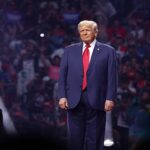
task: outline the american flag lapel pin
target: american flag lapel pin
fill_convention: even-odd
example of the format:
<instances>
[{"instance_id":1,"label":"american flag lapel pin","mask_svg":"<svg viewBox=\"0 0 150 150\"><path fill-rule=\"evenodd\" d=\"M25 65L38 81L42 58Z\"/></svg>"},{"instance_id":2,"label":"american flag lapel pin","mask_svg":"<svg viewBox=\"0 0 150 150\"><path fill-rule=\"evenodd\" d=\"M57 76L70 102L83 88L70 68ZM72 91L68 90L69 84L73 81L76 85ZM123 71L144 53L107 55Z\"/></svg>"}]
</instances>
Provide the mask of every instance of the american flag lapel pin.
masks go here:
<instances>
[{"instance_id":1,"label":"american flag lapel pin","mask_svg":"<svg viewBox=\"0 0 150 150\"><path fill-rule=\"evenodd\" d=\"M100 48L97 48L97 51L100 51Z\"/></svg>"}]
</instances>

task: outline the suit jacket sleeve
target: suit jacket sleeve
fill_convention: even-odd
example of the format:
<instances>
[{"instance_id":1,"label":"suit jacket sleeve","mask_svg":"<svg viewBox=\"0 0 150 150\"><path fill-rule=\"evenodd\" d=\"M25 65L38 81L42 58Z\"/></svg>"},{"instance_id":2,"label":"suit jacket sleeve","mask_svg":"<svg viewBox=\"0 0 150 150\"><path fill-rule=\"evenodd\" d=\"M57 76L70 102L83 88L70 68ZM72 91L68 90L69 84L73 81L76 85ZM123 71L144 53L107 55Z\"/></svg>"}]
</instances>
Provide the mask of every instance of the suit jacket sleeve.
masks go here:
<instances>
[{"instance_id":1,"label":"suit jacket sleeve","mask_svg":"<svg viewBox=\"0 0 150 150\"><path fill-rule=\"evenodd\" d=\"M117 90L118 75L117 68L117 62L116 53L114 49L112 49L109 54L108 63L108 69L107 84L107 92L106 99L109 100L114 100L112 101L116 100Z\"/></svg>"},{"instance_id":2,"label":"suit jacket sleeve","mask_svg":"<svg viewBox=\"0 0 150 150\"><path fill-rule=\"evenodd\" d=\"M60 75L58 83L58 99L62 98L66 98L66 82L67 76L68 66L67 62L68 62L67 58L68 60L67 48L65 48L64 51L64 53L61 60L60 69Z\"/></svg>"}]
</instances>

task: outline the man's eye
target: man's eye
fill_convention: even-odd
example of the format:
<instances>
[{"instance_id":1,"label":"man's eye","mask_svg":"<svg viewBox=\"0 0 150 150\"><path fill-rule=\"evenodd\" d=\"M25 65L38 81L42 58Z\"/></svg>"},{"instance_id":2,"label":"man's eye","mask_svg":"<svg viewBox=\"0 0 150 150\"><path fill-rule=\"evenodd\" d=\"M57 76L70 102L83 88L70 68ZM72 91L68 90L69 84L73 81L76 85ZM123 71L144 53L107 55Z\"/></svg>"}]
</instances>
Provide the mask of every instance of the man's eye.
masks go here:
<instances>
[{"instance_id":1,"label":"man's eye","mask_svg":"<svg viewBox=\"0 0 150 150\"><path fill-rule=\"evenodd\" d=\"M90 32L90 30L82 30L79 32Z\"/></svg>"}]
</instances>

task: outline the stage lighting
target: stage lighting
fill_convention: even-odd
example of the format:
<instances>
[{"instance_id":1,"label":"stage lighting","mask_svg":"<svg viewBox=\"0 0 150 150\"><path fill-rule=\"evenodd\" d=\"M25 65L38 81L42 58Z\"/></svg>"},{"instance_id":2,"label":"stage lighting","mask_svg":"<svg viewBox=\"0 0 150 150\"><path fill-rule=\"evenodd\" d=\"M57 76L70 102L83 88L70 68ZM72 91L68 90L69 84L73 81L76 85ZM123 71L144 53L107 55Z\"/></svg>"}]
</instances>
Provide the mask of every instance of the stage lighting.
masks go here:
<instances>
[{"instance_id":1,"label":"stage lighting","mask_svg":"<svg viewBox=\"0 0 150 150\"><path fill-rule=\"evenodd\" d=\"M40 37L44 37L46 35L44 33L40 33Z\"/></svg>"},{"instance_id":2,"label":"stage lighting","mask_svg":"<svg viewBox=\"0 0 150 150\"><path fill-rule=\"evenodd\" d=\"M104 145L106 147L110 147L114 145L113 137L112 130L112 120L111 111L107 111L109 112L106 112L106 121L105 130Z\"/></svg>"}]
</instances>

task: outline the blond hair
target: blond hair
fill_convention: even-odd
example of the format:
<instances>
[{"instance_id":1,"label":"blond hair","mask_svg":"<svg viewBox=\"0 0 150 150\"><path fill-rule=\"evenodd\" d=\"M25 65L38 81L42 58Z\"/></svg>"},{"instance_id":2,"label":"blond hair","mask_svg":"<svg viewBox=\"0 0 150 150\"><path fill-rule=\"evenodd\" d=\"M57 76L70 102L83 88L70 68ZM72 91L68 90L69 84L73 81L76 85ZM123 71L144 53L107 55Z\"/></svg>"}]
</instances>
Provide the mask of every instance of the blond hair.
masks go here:
<instances>
[{"instance_id":1,"label":"blond hair","mask_svg":"<svg viewBox=\"0 0 150 150\"><path fill-rule=\"evenodd\" d=\"M91 26L94 32L97 33L98 33L98 27L96 22L91 20L82 20L84 21L80 21L78 25L78 29L79 33L80 31L81 26L86 25Z\"/></svg>"}]
</instances>

